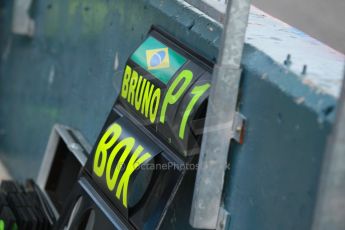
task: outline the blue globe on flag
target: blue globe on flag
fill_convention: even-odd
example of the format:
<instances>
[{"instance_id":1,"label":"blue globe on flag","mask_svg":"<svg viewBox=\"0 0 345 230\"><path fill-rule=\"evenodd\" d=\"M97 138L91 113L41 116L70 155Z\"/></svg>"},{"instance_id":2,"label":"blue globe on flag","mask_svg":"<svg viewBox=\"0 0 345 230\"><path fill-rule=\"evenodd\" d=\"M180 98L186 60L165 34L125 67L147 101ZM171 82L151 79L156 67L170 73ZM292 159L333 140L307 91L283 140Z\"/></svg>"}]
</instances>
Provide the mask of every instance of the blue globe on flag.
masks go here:
<instances>
[{"instance_id":1,"label":"blue globe on flag","mask_svg":"<svg viewBox=\"0 0 345 230\"><path fill-rule=\"evenodd\" d=\"M170 66L169 52L168 48L160 48L158 49L146 50L147 69L150 70L160 69L169 68Z\"/></svg>"}]
</instances>

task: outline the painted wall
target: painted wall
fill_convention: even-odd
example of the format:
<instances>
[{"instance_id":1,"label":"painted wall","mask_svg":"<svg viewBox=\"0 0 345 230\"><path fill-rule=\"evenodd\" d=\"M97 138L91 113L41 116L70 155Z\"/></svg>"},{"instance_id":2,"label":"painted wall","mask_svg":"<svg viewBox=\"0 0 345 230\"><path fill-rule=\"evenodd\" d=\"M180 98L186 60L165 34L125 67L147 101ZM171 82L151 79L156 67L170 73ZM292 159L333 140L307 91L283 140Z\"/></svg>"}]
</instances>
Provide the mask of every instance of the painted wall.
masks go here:
<instances>
[{"instance_id":1,"label":"painted wall","mask_svg":"<svg viewBox=\"0 0 345 230\"><path fill-rule=\"evenodd\" d=\"M81 130L91 144L93 144L118 93L122 70L129 55L141 42L152 24L160 25L177 38L210 59L216 60L221 31L221 25L181 1L173 0L44 0L36 0L31 13L36 23L36 32L32 39L10 34L11 14L11 0L5 0L0 13L0 157L15 178L22 179L36 176L53 123L62 123ZM303 83L300 75L294 73L280 63L274 61L257 47L247 43L245 47L243 62L244 71L240 96L240 110L248 119L244 145L240 146L235 145L229 153L230 169L227 175L225 191L225 205L232 215L230 229L282 230L307 229L310 225L323 152L333 119L336 102L336 97L318 91L316 86ZM193 186L193 178L189 178L180 192L167 216L164 229L188 228L189 204Z\"/></svg>"}]
</instances>

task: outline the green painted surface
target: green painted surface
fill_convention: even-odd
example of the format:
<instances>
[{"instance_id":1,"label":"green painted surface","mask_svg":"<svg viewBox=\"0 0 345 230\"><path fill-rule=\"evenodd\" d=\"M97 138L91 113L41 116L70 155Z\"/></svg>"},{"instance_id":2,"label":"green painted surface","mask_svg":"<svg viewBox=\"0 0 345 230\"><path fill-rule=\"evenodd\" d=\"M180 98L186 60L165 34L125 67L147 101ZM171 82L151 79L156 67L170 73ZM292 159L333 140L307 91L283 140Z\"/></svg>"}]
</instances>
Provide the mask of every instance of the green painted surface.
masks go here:
<instances>
[{"instance_id":1,"label":"green painted surface","mask_svg":"<svg viewBox=\"0 0 345 230\"><path fill-rule=\"evenodd\" d=\"M1 218L0 221L0 230L5 230L5 223Z\"/></svg>"},{"instance_id":2,"label":"green painted surface","mask_svg":"<svg viewBox=\"0 0 345 230\"><path fill-rule=\"evenodd\" d=\"M157 24L164 28L179 40L209 59L216 59L221 29L219 25L175 0L58 0L36 1L32 13L36 23L35 36L31 39L10 34L12 0L5 0L1 6L0 19L0 157L7 166L14 177L20 179L36 177L52 126L56 123L62 123L81 130L92 145L95 141L97 136L120 89L121 78L126 60L144 39L152 24ZM258 49L246 44L242 64L244 69L239 104L241 110L247 118L247 126L244 145L233 148L229 155L231 168L226 178L225 205L231 214L231 224L229 229L283 230L306 229L310 226L315 200L315 193L326 140L334 117L336 99L328 95L318 92L280 64L273 61ZM188 222L193 184L193 178L187 178L164 222L164 229L186 229L191 228Z\"/></svg>"},{"instance_id":3,"label":"green painted surface","mask_svg":"<svg viewBox=\"0 0 345 230\"><path fill-rule=\"evenodd\" d=\"M18 226L15 222L12 226L12 230L18 230Z\"/></svg>"},{"instance_id":4,"label":"green painted surface","mask_svg":"<svg viewBox=\"0 0 345 230\"><path fill-rule=\"evenodd\" d=\"M133 54L131 57L131 59L165 84L167 84L169 81L178 70L186 61L186 59L172 49L167 47L156 39L152 37L148 37Z\"/></svg>"}]
</instances>

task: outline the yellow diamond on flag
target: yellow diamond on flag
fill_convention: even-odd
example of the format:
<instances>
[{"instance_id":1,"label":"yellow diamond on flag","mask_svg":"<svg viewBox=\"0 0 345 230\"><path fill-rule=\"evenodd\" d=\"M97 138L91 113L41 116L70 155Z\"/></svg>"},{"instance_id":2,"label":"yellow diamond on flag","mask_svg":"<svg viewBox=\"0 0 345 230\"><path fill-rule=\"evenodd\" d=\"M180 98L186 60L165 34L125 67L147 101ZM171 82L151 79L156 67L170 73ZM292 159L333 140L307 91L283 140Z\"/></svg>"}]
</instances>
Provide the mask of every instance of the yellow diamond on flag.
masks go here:
<instances>
[{"instance_id":1,"label":"yellow diamond on flag","mask_svg":"<svg viewBox=\"0 0 345 230\"><path fill-rule=\"evenodd\" d=\"M186 58L181 55L155 38L150 36L138 47L136 51L132 54L131 59L142 68L161 81L162 83L167 84L172 79L174 75L186 62Z\"/></svg>"},{"instance_id":2,"label":"yellow diamond on flag","mask_svg":"<svg viewBox=\"0 0 345 230\"><path fill-rule=\"evenodd\" d=\"M149 70L162 69L171 67L170 66L169 52L168 48L160 48L156 49L146 50L146 54L147 68Z\"/></svg>"}]
</instances>

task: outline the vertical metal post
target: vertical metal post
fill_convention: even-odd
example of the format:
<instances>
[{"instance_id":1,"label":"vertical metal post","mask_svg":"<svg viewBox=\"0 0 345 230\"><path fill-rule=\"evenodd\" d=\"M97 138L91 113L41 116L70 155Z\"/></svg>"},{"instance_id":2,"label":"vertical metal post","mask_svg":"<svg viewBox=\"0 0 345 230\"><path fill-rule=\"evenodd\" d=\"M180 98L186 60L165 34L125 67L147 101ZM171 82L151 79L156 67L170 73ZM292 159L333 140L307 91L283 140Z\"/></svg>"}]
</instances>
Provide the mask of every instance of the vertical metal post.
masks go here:
<instances>
[{"instance_id":1,"label":"vertical metal post","mask_svg":"<svg viewBox=\"0 0 345 230\"><path fill-rule=\"evenodd\" d=\"M250 9L251 0L233 0L228 2L225 24L223 29L222 44L220 47L219 61L214 70L210 95L208 105L198 169L196 180L190 219L191 225L196 228L209 229L217 228L217 223L221 202L224 180L225 171L227 163L230 141L232 136L237 103L238 91L241 73L240 67L245 36Z\"/></svg>"},{"instance_id":2,"label":"vertical metal post","mask_svg":"<svg viewBox=\"0 0 345 230\"><path fill-rule=\"evenodd\" d=\"M342 93L338 103L337 117L328 144L323 163L318 196L314 218L313 226L312 230L325 230L323 229L342 230L345 228L345 79L343 82Z\"/></svg>"}]
</instances>

